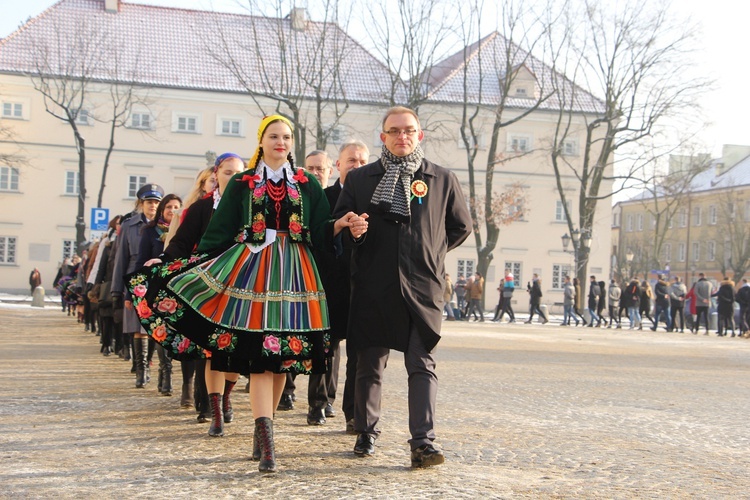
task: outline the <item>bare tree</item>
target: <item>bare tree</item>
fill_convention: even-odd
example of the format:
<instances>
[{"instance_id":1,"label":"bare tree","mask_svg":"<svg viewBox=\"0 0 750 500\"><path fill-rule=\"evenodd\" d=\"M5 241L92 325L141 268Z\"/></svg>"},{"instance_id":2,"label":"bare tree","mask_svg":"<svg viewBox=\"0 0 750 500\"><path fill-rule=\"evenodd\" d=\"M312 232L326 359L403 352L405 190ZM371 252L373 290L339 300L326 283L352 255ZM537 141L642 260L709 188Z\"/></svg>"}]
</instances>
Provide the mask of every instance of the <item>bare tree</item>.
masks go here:
<instances>
[{"instance_id":1,"label":"bare tree","mask_svg":"<svg viewBox=\"0 0 750 500\"><path fill-rule=\"evenodd\" d=\"M521 185L515 184L505 192L497 193L494 183L495 169L516 160L531 152L518 150L507 154L501 146L501 132L506 128L526 118L552 96L552 90L544 88L544 78L538 79L534 73L547 71L544 65L531 55L531 51L543 41L539 27L539 20L523 7L524 3L508 0L497 6L501 35L498 30L483 38L480 33L480 22L483 17L483 1L477 0L472 4L462 4L460 28L463 40L461 86L463 96L461 110L460 137L466 156L468 171L469 202L478 261L477 266L479 272L486 275L499 239L501 226L523 218L524 210L507 211L508 207L517 206L522 193ZM481 125L489 120L489 143L486 160L479 166L478 155L486 131ZM537 30L531 30L523 24L525 19L537 24ZM479 168L484 168L484 179L478 179Z\"/></svg>"},{"instance_id":2,"label":"bare tree","mask_svg":"<svg viewBox=\"0 0 750 500\"><path fill-rule=\"evenodd\" d=\"M629 186L627 181L641 177L644 171L653 170L653 155L643 145L663 133L669 120L700 110L696 99L710 84L703 77L691 77L692 62L690 56L696 46L696 30L662 5L655 5L645 0L634 0L615 5L584 0L581 10L573 10L573 3L566 6L562 33L550 32L550 45L562 48L560 64L555 83L560 104L555 134L552 141L551 159L569 230L580 229L581 233L591 235L599 203L621 189ZM594 103L595 119L589 119L580 109L584 94L582 87L602 97L599 103ZM579 244L577 277L585 283L590 248ZM573 213L566 201L566 178L573 178L578 190L577 213ZM571 161L566 152L570 144L579 149L582 161ZM608 187L616 181L618 185L613 191Z\"/></svg>"},{"instance_id":3,"label":"bare tree","mask_svg":"<svg viewBox=\"0 0 750 500\"><path fill-rule=\"evenodd\" d=\"M0 124L0 144L4 144L9 145L12 149L0 151L0 166L5 166L13 169L17 169L28 164L27 158L23 155L22 148L17 144L16 135L12 128L1 123Z\"/></svg>"},{"instance_id":4,"label":"bare tree","mask_svg":"<svg viewBox=\"0 0 750 500\"><path fill-rule=\"evenodd\" d=\"M106 56L107 34L100 28L89 22L84 16L75 21L75 26L61 26L55 23L51 37L43 36L31 40L34 50L33 70L30 75L33 87L43 95L46 112L69 125L72 132L78 156L78 178L79 186L76 222L75 221L77 247L86 241L84 220L86 189L86 140L80 127L80 122L84 116L87 99L95 77L103 67Z\"/></svg>"},{"instance_id":5,"label":"bare tree","mask_svg":"<svg viewBox=\"0 0 750 500\"><path fill-rule=\"evenodd\" d=\"M324 149L331 138L339 133L340 120L350 107L345 80L352 76L346 62L351 53L358 48L341 27L346 26L351 10L344 16L339 0L321 0L316 3L314 12L323 19L314 23L307 19L306 9L301 7L292 8L288 16L284 9L289 8L284 0L277 0L273 3L250 0L247 8L251 16L239 20L236 26L218 26L205 35L205 48L212 58L228 70L247 91L257 108L264 114L275 112L288 116L295 126L295 154L297 158L304 158L308 131L313 131L317 149ZM313 110L311 120L307 115L307 107L311 102ZM251 61L246 54L255 54Z\"/></svg>"}]
</instances>

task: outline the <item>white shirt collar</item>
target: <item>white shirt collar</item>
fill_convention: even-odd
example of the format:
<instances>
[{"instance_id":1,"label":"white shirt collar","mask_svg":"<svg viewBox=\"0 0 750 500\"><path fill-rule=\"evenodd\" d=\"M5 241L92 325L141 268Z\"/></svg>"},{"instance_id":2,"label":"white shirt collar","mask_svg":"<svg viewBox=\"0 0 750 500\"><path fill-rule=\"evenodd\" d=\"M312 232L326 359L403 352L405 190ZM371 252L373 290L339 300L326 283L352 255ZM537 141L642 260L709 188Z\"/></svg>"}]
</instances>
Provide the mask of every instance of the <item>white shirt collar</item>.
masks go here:
<instances>
[{"instance_id":1,"label":"white shirt collar","mask_svg":"<svg viewBox=\"0 0 750 500\"><path fill-rule=\"evenodd\" d=\"M284 178L284 172L286 171L287 182L293 185L296 181L292 178L294 174L289 163L285 162L282 166L275 171L269 167L261 158L260 165L265 169L265 178L274 182L278 182Z\"/></svg>"}]
</instances>

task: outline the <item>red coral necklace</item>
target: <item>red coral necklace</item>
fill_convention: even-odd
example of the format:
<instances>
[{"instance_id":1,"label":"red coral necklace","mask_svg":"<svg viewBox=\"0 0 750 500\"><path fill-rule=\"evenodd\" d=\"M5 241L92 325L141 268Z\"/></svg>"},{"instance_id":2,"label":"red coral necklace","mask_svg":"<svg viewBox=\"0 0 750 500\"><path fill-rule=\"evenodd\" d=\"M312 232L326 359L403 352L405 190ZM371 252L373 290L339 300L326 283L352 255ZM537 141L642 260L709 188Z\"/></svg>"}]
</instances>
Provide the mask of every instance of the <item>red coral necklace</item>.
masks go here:
<instances>
[{"instance_id":1,"label":"red coral necklace","mask_svg":"<svg viewBox=\"0 0 750 500\"><path fill-rule=\"evenodd\" d=\"M281 201L286 197L287 193L286 185L285 180L282 179L281 185L276 186L269 180L266 181L267 192L271 200L274 201L274 206L276 213L276 230L280 229Z\"/></svg>"}]
</instances>

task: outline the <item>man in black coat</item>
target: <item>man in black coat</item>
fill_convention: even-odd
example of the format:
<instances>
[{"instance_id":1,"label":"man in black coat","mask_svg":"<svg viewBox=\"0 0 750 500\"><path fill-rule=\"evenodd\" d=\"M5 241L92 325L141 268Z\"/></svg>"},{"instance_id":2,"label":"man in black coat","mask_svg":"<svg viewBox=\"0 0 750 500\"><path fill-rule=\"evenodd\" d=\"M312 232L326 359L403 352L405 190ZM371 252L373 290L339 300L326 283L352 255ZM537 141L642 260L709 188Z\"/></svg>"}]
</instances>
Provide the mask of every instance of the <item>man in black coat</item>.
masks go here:
<instances>
[{"instance_id":1,"label":"man in black coat","mask_svg":"<svg viewBox=\"0 0 750 500\"><path fill-rule=\"evenodd\" d=\"M602 291L600 286L596 279L596 277L592 275L590 278L590 284L588 298L588 308L591 316L591 320L588 327L594 327L594 321L598 321L597 327L601 325L601 317L597 316L598 306Z\"/></svg>"},{"instance_id":2,"label":"man in black coat","mask_svg":"<svg viewBox=\"0 0 750 500\"><path fill-rule=\"evenodd\" d=\"M326 419L335 416L333 405L336 395L340 359L340 341L346 339L350 296L350 262L351 248L346 248L338 258L334 258L327 252L314 249L314 254L326 295L331 325L331 346L333 357L328 370L325 374L310 375L308 383L308 410L307 421L308 425L320 425L325 423ZM349 172L366 164L369 157L369 148L362 141L351 141L341 145L336 163L339 174L338 180L331 186L324 189L330 207L335 207ZM354 383L356 372L356 351L350 348L350 342L346 342L347 352L346 377L342 408L345 416L347 433L354 434ZM312 152L306 159L306 171L311 164L310 171L318 177L317 172L327 167L330 161L324 152ZM327 186L328 175L324 179Z\"/></svg>"},{"instance_id":3,"label":"man in black coat","mask_svg":"<svg viewBox=\"0 0 750 500\"><path fill-rule=\"evenodd\" d=\"M347 342L351 342L357 353L354 423L358 437L353 451L360 456L372 455L379 422L383 372L391 349L402 351L408 376L411 461L414 467L442 464L444 455L433 446L435 403L437 388L433 350L439 340L442 317L446 252L460 245L470 234L471 218L456 174L425 159L419 144L424 136L415 111L397 106L388 110L382 124L382 155L380 160L350 172L333 215L352 213L369 215L367 232L353 242L351 266L351 302ZM344 241L353 241L345 234Z\"/></svg>"}]
</instances>

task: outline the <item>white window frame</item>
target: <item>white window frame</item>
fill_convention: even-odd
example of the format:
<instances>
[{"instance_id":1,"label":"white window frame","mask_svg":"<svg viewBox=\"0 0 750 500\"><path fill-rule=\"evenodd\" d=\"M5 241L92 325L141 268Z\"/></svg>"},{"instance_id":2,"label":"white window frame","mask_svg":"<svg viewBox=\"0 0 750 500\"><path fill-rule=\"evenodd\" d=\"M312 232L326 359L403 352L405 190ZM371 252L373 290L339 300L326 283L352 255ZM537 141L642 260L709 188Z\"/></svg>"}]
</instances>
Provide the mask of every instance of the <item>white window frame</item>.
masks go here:
<instances>
[{"instance_id":1,"label":"white window frame","mask_svg":"<svg viewBox=\"0 0 750 500\"><path fill-rule=\"evenodd\" d=\"M718 213L716 205L710 205L709 208L708 224L711 225L716 225L718 221Z\"/></svg>"},{"instance_id":2,"label":"white window frame","mask_svg":"<svg viewBox=\"0 0 750 500\"><path fill-rule=\"evenodd\" d=\"M707 242L707 250L706 261L711 262L715 261L716 257L716 242L713 240Z\"/></svg>"},{"instance_id":3,"label":"white window frame","mask_svg":"<svg viewBox=\"0 0 750 500\"><path fill-rule=\"evenodd\" d=\"M201 115L199 114L182 112L174 112L172 120L172 132L176 133L195 134L201 134ZM192 129L190 126L192 120Z\"/></svg>"},{"instance_id":4,"label":"white window frame","mask_svg":"<svg viewBox=\"0 0 750 500\"><path fill-rule=\"evenodd\" d=\"M20 101L8 100L3 100L0 106L0 117L7 119L22 120L27 120L28 118L25 112L26 107L24 102Z\"/></svg>"},{"instance_id":5,"label":"white window frame","mask_svg":"<svg viewBox=\"0 0 750 500\"><path fill-rule=\"evenodd\" d=\"M514 277L514 283L515 287L521 287L522 278L521 274L522 272L523 266L522 262L518 261L505 261L504 266L504 271L510 269L510 271Z\"/></svg>"},{"instance_id":6,"label":"white window frame","mask_svg":"<svg viewBox=\"0 0 750 500\"><path fill-rule=\"evenodd\" d=\"M634 224L633 215L631 214L627 214L626 217L626 221L625 228L626 232L633 232Z\"/></svg>"},{"instance_id":7,"label":"white window frame","mask_svg":"<svg viewBox=\"0 0 750 500\"><path fill-rule=\"evenodd\" d=\"M695 206L694 208L693 206L692 223L694 227L696 227L701 226L702 220L702 210L700 206Z\"/></svg>"},{"instance_id":8,"label":"white window frame","mask_svg":"<svg viewBox=\"0 0 750 500\"><path fill-rule=\"evenodd\" d=\"M347 140L347 135L346 131L344 127L340 125L334 126L329 125L328 143L332 144L337 145L343 144Z\"/></svg>"},{"instance_id":9,"label":"white window frame","mask_svg":"<svg viewBox=\"0 0 750 500\"><path fill-rule=\"evenodd\" d=\"M136 199L138 190L144 185L148 183L147 176L143 175L135 174L128 174L127 191L127 198L132 199Z\"/></svg>"},{"instance_id":10,"label":"white window frame","mask_svg":"<svg viewBox=\"0 0 750 500\"><path fill-rule=\"evenodd\" d=\"M687 227L689 214L687 213L687 209L685 208L680 208L678 211L678 227L683 228Z\"/></svg>"},{"instance_id":11,"label":"white window frame","mask_svg":"<svg viewBox=\"0 0 750 500\"><path fill-rule=\"evenodd\" d=\"M613 227L617 228L620 227L620 222L621 214L617 212L616 211L613 215Z\"/></svg>"},{"instance_id":12,"label":"white window frame","mask_svg":"<svg viewBox=\"0 0 750 500\"><path fill-rule=\"evenodd\" d=\"M678 246L678 261L681 262L685 262L686 258L686 244L684 243L679 243Z\"/></svg>"},{"instance_id":13,"label":"white window frame","mask_svg":"<svg viewBox=\"0 0 750 500\"><path fill-rule=\"evenodd\" d=\"M150 112L146 111L142 111L138 110L131 113L129 124L129 128L140 130L154 130L155 121L153 116ZM143 117L147 117L148 123L144 125Z\"/></svg>"},{"instance_id":14,"label":"white window frame","mask_svg":"<svg viewBox=\"0 0 750 500\"><path fill-rule=\"evenodd\" d=\"M561 151L564 156L579 156L579 148L577 139L568 138L568 139L563 140L562 145Z\"/></svg>"},{"instance_id":15,"label":"white window frame","mask_svg":"<svg viewBox=\"0 0 750 500\"><path fill-rule=\"evenodd\" d=\"M14 236L0 236L0 265L13 265L17 264L17 257L18 239Z\"/></svg>"},{"instance_id":16,"label":"white window frame","mask_svg":"<svg viewBox=\"0 0 750 500\"><path fill-rule=\"evenodd\" d=\"M79 172L70 170L65 170L65 181L63 191L64 195L69 196L78 196L80 192Z\"/></svg>"},{"instance_id":17,"label":"white window frame","mask_svg":"<svg viewBox=\"0 0 750 500\"><path fill-rule=\"evenodd\" d=\"M637 214L636 217L636 230L640 232L641 231L643 231L643 227L644 219L643 214Z\"/></svg>"},{"instance_id":18,"label":"white window frame","mask_svg":"<svg viewBox=\"0 0 750 500\"><path fill-rule=\"evenodd\" d=\"M81 108L78 113L74 122L78 125L87 126L94 125L90 119L90 114L87 109Z\"/></svg>"},{"instance_id":19,"label":"white window frame","mask_svg":"<svg viewBox=\"0 0 750 500\"><path fill-rule=\"evenodd\" d=\"M557 290L562 290L564 287L564 277L570 275L572 279L572 266L569 264L553 264L552 271L552 289Z\"/></svg>"},{"instance_id":20,"label":"white window frame","mask_svg":"<svg viewBox=\"0 0 750 500\"><path fill-rule=\"evenodd\" d=\"M19 192L19 180L20 178L19 169L13 167L5 166L0 166L0 191Z\"/></svg>"},{"instance_id":21,"label":"white window frame","mask_svg":"<svg viewBox=\"0 0 750 500\"><path fill-rule=\"evenodd\" d=\"M533 150L533 137L529 134L523 134L513 133L508 135L506 150L509 152L520 153L527 153ZM523 142L525 142L525 148L517 147ZM515 142L518 146L513 146Z\"/></svg>"},{"instance_id":22,"label":"white window frame","mask_svg":"<svg viewBox=\"0 0 750 500\"><path fill-rule=\"evenodd\" d=\"M63 262L66 258L72 258L76 253L75 248L76 250L76 240L64 239L62 242L62 258Z\"/></svg>"},{"instance_id":23,"label":"white window frame","mask_svg":"<svg viewBox=\"0 0 750 500\"><path fill-rule=\"evenodd\" d=\"M473 259L457 259L457 277L459 274L467 278L470 276L474 275L476 268L476 261Z\"/></svg>"},{"instance_id":24,"label":"white window frame","mask_svg":"<svg viewBox=\"0 0 750 500\"><path fill-rule=\"evenodd\" d=\"M555 215L554 220L557 222L565 222L566 220L562 200L556 200L555 211ZM571 201L566 199L566 203L569 213L571 210ZM618 215L619 214L615 214L615 221Z\"/></svg>"},{"instance_id":25,"label":"white window frame","mask_svg":"<svg viewBox=\"0 0 750 500\"><path fill-rule=\"evenodd\" d=\"M664 258L665 262L671 262L672 252L672 248L671 243L665 243L664 246Z\"/></svg>"},{"instance_id":26,"label":"white window frame","mask_svg":"<svg viewBox=\"0 0 750 500\"><path fill-rule=\"evenodd\" d=\"M477 149L482 150L486 149L486 143L484 134L479 133L478 136L478 144ZM466 150L466 148L463 140L459 135L457 142L458 148L462 150ZM470 148L473 149L475 145L473 136L469 134Z\"/></svg>"},{"instance_id":27,"label":"white window frame","mask_svg":"<svg viewBox=\"0 0 750 500\"><path fill-rule=\"evenodd\" d=\"M216 129L216 136L241 137L245 137L245 130L244 121L241 117L227 116L217 116ZM237 131L233 133L233 125L236 125ZM224 124L228 125L228 131L225 131Z\"/></svg>"},{"instance_id":28,"label":"white window frame","mask_svg":"<svg viewBox=\"0 0 750 500\"><path fill-rule=\"evenodd\" d=\"M696 262L700 261L700 242L693 242L692 245L692 259L695 263Z\"/></svg>"}]
</instances>

